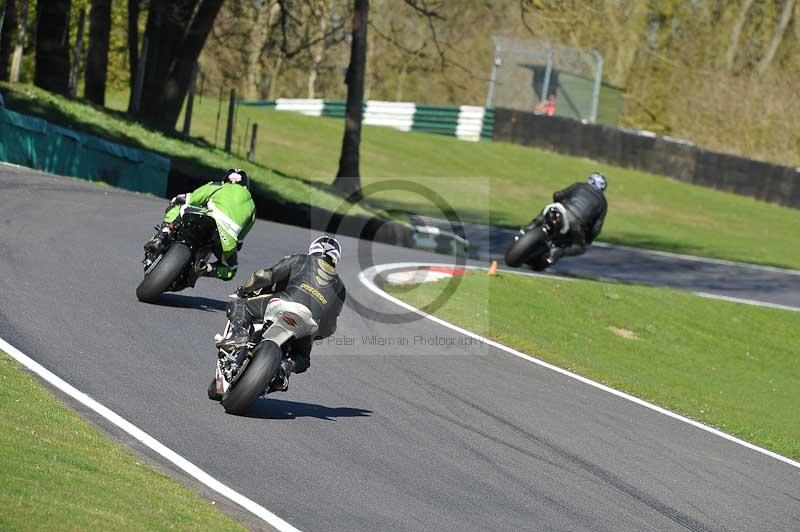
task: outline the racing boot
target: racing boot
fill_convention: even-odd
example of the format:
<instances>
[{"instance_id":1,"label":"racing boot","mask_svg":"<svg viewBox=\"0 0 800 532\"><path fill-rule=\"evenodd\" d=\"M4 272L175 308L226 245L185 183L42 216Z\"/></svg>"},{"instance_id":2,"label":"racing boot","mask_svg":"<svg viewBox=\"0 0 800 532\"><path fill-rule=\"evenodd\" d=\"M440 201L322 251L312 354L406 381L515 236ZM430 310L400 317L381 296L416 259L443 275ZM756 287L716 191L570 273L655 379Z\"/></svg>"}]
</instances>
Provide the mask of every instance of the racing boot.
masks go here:
<instances>
[{"instance_id":1,"label":"racing boot","mask_svg":"<svg viewBox=\"0 0 800 532\"><path fill-rule=\"evenodd\" d=\"M218 340L215 346L219 349L225 349L236 348L244 346L249 342L249 327L242 319L233 317L230 321L231 327L230 334L226 337Z\"/></svg>"},{"instance_id":2,"label":"racing boot","mask_svg":"<svg viewBox=\"0 0 800 532\"><path fill-rule=\"evenodd\" d=\"M161 252L170 233L169 227L165 224L162 223L160 227L156 227L156 232L152 238L144 246L145 251L153 255L157 255Z\"/></svg>"},{"instance_id":3,"label":"racing boot","mask_svg":"<svg viewBox=\"0 0 800 532\"><path fill-rule=\"evenodd\" d=\"M236 270L218 261L216 262L207 264L205 269L202 274L203 276L215 278L225 281L231 280L235 276Z\"/></svg>"},{"instance_id":4,"label":"racing boot","mask_svg":"<svg viewBox=\"0 0 800 532\"><path fill-rule=\"evenodd\" d=\"M279 391L284 392L288 390L289 382L289 376L293 371L296 363L290 358L286 358L281 361L280 367L277 373L270 383L266 393L270 393L274 391Z\"/></svg>"}]
</instances>

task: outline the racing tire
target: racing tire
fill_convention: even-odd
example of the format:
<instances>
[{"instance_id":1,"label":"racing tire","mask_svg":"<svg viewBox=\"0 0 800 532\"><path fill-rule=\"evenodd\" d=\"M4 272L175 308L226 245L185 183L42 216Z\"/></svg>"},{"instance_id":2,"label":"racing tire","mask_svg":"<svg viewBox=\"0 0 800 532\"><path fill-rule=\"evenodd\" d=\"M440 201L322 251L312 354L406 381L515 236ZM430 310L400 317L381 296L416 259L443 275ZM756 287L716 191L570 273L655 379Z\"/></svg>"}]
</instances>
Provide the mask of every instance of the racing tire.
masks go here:
<instances>
[{"instance_id":1,"label":"racing tire","mask_svg":"<svg viewBox=\"0 0 800 532\"><path fill-rule=\"evenodd\" d=\"M153 269L146 274L143 280L136 289L136 294L139 301L151 303L157 301L160 295L169 288L181 273L187 264L191 259L192 255L191 250L184 243L175 242L167 251L163 257Z\"/></svg>"},{"instance_id":2,"label":"racing tire","mask_svg":"<svg viewBox=\"0 0 800 532\"><path fill-rule=\"evenodd\" d=\"M216 376L212 378L211 382L209 385L207 391L208 398L214 401L218 402L222 399L222 395L217 391L216 380Z\"/></svg>"},{"instance_id":3,"label":"racing tire","mask_svg":"<svg viewBox=\"0 0 800 532\"><path fill-rule=\"evenodd\" d=\"M242 369L243 373L228 387L220 402L227 413L240 415L245 413L256 399L261 396L279 368L282 357L282 350L274 341L264 341L257 348L248 364Z\"/></svg>"},{"instance_id":4,"label":"racing tire","mask_svg":"<svg viewBox=\"0 0 800 532\"><path fill-rule=\"evenodd\" d=\"M505 257L505 263L511 267L518 267L529 260L535 255L539 255L547 252L546 238L546 234L542 228L537 225L519 237L506 252Z\"/></svg>"}]
</instances>

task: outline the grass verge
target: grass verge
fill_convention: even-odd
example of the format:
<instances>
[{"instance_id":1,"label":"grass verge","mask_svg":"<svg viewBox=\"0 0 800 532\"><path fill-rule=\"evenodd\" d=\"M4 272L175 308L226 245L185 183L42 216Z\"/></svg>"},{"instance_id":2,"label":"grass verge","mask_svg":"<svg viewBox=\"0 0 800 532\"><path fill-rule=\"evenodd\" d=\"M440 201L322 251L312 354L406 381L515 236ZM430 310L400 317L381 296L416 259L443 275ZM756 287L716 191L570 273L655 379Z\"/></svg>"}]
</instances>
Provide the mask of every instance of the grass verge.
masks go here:
<instances>
[{"instance_id":1,"label":"grass verge","mask_svg":"<svg viewBox=\"0 0 800 532\"><path fill-rule=\"evenodd\" d=\"M362 135L361 169L363 185L398 178L427 186L447 200L462 220L516 228L530 221L534 214L552 200L552 193L599 170L609 176L609 213L600 239L607 242L673 252L800 269L800 217L797 210L690 184L673 179L534 148L498 142L466 142L454 138L416 132L406 133L383 127L365 126ZM343 122L337 119L312 117L240 105L237 122L241 134L247 124L260 123L256 159L289 175L300 176L309 182L328 183L337 170ZM441 217L436 207L417 195L394 191L372 196L371 208L409 211ZM214 141L218 101L207 98L196 102L191 134ZM218 136L222 136L226 112L223 108Z\"/></svg>"},{"instance_id":2,"label":"grass verge","mask_svg":"<svg viewBox=\"0 0 800 532\"><path fill-rule=\"evenodd\" d=\"M171 159L172 167L184 175L201 177L208 180L220 178L225 169L235 167L245 169L253 180L255 193L274 198L283 203L289 202L315 206L332 211L339 209L345 200L328 185L321 182L310 182L284 173L262 163L251 163L244 157L228 154L202 139L186 139L176 134L168 135L149 129L127 117L124 112L102 108L75 100L70 100L29 85L0 83L0 87L8 108L21 113L43 118L54 124L73 129L123 144L155 152ZM353 205L350 213L368 216L385 213L375 212L360 205Z\"/></svg>"},{"instance_id":3,"label":"grass verge","mask_svg":"<svg viewBox=\"0 0 800 532\"><path fill-rule=\"evenodd\" d=\"M0 352L0 477L0 530L155 530L159 529L190 530L243 530L245 529L190 490L179 485L110 441L99 431L63 405L4 353Z\"/></svg>"},{"instance_id":4,"label":"grass verge","mask_svg":"<svg viewBox=\"0 0 800 532\"><path fill-rule=\"evenodd\" d=\"M383 127L365 126L362 134L361 169L363 185L399 178L426 186L446 199L462 220L518 228L550 201L552 192L599 170L609 175L609 214L600 240L608 242L681 253L800 269L800 217L796 210L655 175L537 149L505 143L459 141L454 138L414 132L406 133ZM127 95L108 94L108 110L61 98L30 86L0 83L9 108L45 118L54 123L167 155L182 173L209 177L236 165L246 169L258 184L258 192L282 201L314 205L333 211L342 204L342 199L330 186L337 169L344 121L240 106L233 152L243 154L249 148L244 133L253 122L259 124L255 164L216 148L222 146L227 110L216 98L196 98L190 138L162 135L129 120L122 111L127 105ZM354 207L350 214L375 214L394 218L396 210L442 216L436 207L416 194L391 190L374 196Z\"/></svg>"},{"instance_id":5,"label":"grass verge","mask_svg":"<svg viewBox=\"0 0 800 532\"><path fill-rule=\"evenodd\" d=\"M438 317L572 371L703 422L738 437L794 459L800 459L800 418L797 414L797 384L800 380L800 358L796 355L800 339L800 313L705 299L675 290L587 281L552 280L509 274L491 277L482 272L469 272L447 303L434 313ZM420 308L441 292L443 281L406 288L387 288L389 292Z\"/></svg>"}]
</instances>

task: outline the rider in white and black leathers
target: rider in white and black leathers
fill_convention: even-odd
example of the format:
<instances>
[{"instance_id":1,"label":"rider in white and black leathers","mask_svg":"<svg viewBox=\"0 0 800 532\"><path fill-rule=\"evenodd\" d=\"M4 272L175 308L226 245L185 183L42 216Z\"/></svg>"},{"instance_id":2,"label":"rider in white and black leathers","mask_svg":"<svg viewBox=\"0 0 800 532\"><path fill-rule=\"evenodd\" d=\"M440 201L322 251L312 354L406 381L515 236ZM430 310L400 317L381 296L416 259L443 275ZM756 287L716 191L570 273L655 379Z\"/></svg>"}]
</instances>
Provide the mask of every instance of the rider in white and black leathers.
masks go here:
<instances>
[{"instance_id":1,"label":"rider in white and black leathers","mask_svg":"<svg viewBox=\"0 0 800 532\"><path fill-rule=\"evenodd\" d=\"M601 232L607 210L607 201L604 194L607 184L607 180L602 174L594 173L584 182L578 182L553 194L553 201L562 204L568 213L569 221L569 232L558 240L558 247L552 249L546 260L548 264L553 264L563 256L576 256L584 253L589 246ZM544 215L540 215L531 222L530 227L542 221Z\"/></svg>"},{"instance_id":2,"label":"rider in white and black leathers","mask_svg":"<svg viewBox=\"0 0 800 532\"><path fill-rule=\"evenodd\" d=\"M322 236L311 242L308 254L298 254L285 257L270 268L258 270L249 277L245 284L237 289L238 299L232 300L226 313L231 324L231 335L219 344L226 346L238 346L247 343L251 324L255 321L263 321L270 300L277 298L302 304L310 310L318 327L316 334L294 340L288 358L281 363L287 378L291 372L302 373L310 367L310 355L314 340L329 337L335 332L337 320L346 298L346 289L336 271L340 259L341 247L338 241L332 237Z\"/></svg>"}]
</instances>

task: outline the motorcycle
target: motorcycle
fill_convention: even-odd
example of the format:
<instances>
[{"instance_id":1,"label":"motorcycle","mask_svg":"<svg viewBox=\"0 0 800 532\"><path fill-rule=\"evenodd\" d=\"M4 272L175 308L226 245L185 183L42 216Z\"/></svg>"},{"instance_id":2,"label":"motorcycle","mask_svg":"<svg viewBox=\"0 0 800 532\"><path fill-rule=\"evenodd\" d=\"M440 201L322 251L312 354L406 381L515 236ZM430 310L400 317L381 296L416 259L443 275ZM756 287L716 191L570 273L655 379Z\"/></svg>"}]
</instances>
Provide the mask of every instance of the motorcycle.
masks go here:
<instances>
[{"instance_id":1,"label":"motorcycle","mask_svg":"<svg viewBox=\"0 0 800 532\"><path fill-rule=\"evenodd\" d=\"M505 263L511 267L517 267L525 263L537 271L543 271L552 264L550 260L551 251L562 246L569 245L569 239L566 235L569 231L569 219L565 208L559 202L546 206L541 216L536 219L533 224L521 230L519 235L515 236L515 241L505 253Z\"/></svg>"},{"instance_id":2,"label":"motorcycle","mask_svg":"<svg viewBox=\"0 0 800 532\"><path fill-rule=\"evenodd\" d=\"M274 384L285 378L281 364L282 360L287 357L294 339L306 337L315 333L318 327L310 310L302 304L277 298L269 300L263 323L254 325L249 335L247 344L240 347L219 346L215 374L208 388L208 397L221 403L226 412L233 414L243 414L260 397L266 395L275 389ZM231 325L229 320L223 333L214 337L219 344L231 335Z\"/></svg>"},{"instance_id":3,"label":"motorcycle","mask_svg":"<svg viewBox=\"0 0 800 532\"><path fill-rule=\"evenodd\" d=\"M208 209L186 205L181 208L181 215L170 226L170 232L158 255L145 250L144 267L144 278L136 290L137 298L143 302L155 302L163 292L171 291L176 292L195 285L198 279L206 270L213 252L219 245L219 234L215 220Z\"/></svg>"}]
</instances>

